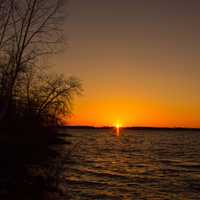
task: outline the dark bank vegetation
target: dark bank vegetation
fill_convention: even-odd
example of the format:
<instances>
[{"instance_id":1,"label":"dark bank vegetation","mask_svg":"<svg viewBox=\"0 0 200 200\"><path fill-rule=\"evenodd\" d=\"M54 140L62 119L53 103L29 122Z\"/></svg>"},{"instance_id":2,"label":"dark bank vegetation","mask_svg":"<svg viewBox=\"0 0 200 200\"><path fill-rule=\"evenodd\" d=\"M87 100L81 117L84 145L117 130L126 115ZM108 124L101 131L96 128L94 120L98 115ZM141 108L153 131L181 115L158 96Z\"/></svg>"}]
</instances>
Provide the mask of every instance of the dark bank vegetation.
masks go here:
<instances>
[{"instance_id":1,"label":"dark bank vegetation","mask_svg":"<svg viewBox=\"0 0 200 200\"><path fill-rule=\"evenodd\" d=\"M27 171L24 167L29 163L44 159L43 155L49 158L48 150L50 142L56 141L56 128L63 123L63 119L70 113L73 97L82 92L80 81L73 77L66 79L63 75L51 74L49 69L45 64L44 60L57 53L63 50L64 43L63 30L62 28L64 19L64 0L0 0L0 130L1 172L6 170L13 175L17 185L20 185L18 180L23 180L23 172ZM18 173L18 179L14 176ZM1 187L5 183L0 182ZM0 194L4 190L0 188Z\"/></svg>"}]
</instances>

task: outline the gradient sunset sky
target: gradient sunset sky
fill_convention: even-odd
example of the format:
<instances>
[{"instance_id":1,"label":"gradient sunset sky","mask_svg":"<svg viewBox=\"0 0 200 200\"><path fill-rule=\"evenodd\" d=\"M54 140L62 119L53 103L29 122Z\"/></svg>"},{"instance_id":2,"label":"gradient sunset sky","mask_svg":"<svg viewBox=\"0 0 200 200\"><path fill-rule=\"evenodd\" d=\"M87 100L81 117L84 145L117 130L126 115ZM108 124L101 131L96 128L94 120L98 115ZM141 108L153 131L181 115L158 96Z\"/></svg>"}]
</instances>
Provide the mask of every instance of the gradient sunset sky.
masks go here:
<instances>
[{"instance_id":1,"label":"gradient sunset sky","mask_svg":"<svg viewBox=\"0 0 200 200\"><path fill-rule=\"evenodd\" d=\"M96 126L113 125L119 123L124 126L167 126L200 127L200 1L192 0L171 0L167 1L161 0L78 0L71 0L68 4L66 12L69 14L65 26L68 45L66 52L56 57L54 61L56 68L59 72L63 72L66 76L74 75L80 78L83 82L84 92L83 96L76 98L74 104L73 117L69 120L69 124L78 125L92 125Z\"/></svg>"}]
</instances>

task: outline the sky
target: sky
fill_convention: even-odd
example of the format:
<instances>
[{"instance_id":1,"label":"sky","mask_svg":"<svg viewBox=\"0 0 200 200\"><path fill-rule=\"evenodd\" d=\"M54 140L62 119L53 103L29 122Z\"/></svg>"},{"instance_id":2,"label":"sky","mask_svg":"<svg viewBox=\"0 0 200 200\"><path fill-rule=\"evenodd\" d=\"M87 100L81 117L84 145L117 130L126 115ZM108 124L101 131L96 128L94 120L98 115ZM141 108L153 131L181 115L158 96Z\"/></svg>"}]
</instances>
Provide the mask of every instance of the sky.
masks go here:
<instances>
[{"instance_id":1,"label":"sky","mask_svg":"<svg viewBox=\"0 0 200 200\"><path fill-rule=\"evenodd\" d=\"M68 120L68 124L75 125L109 126L119 123L123 126L139 126L200 127L200 32L200 2L196 0L170 0L166 1L156 0L71 0L68 4L66 11L68 15L65 25L65 34L67 38L67 46L66 51L56 57L54 61L56 70L63 73L67 76L75 76L81 79L83 85L84 91L83 95L76 98L73 107L73 116Z\"/></svg>"}]
</instances>

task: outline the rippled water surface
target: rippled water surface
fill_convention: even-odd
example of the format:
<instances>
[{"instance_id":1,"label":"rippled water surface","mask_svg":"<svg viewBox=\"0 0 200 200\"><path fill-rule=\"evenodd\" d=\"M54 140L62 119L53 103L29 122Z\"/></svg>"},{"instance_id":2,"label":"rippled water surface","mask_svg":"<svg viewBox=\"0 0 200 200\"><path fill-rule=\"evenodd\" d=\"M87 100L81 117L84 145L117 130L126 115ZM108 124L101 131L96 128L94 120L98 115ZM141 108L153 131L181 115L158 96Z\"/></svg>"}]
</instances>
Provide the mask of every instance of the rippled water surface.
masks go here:
<instances>
[{"instance_id":1,"label":"rippled water surface","mask_svg":"<svg viewBox=\"0 0 200 200\"><path fill-rule=\"evenodd\" d=\"M192 199L196 200L200 199L200 132L196 131L180 131L126 130L121 130L119 137L112 129L72 129L67 131L73 136L70 139L74 148L70 164L66 164L68 169L65 171L68 187L68 191L71 199L78 200L100 199L101 200L108 199L123 200L136 199L159 200L171 200L175 199L185 200Z\"/></svg>"}]
</instances>

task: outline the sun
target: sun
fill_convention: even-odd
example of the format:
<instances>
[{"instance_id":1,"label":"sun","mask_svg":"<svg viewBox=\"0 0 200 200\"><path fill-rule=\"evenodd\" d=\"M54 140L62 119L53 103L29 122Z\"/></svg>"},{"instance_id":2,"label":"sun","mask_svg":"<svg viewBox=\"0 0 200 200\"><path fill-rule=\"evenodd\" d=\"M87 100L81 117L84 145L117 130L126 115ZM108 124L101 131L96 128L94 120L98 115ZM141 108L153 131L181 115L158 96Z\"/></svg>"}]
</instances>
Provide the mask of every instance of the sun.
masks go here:
<instances>
[{"instance_id":1,"label":"sun","mask_svg":"<svg viewBox=\"0 0 200 200\"><path fill-rule=\"evenodd\" d=\"M118 123L114 126L118 129L121 127L121 124Z\"/></svg>"},{"instance_id":2,"label":"sun","mask_svg":"<svg viewBox=\"0 0 200 200\"><path fill-rule=\"evenodd\" d=\"M120 136L121 126L121 124L120 123L116 123L115 126L115 128L116 132L115 130L116 136Z\"/></svg>"}]
</instances>

